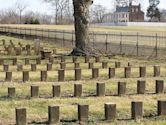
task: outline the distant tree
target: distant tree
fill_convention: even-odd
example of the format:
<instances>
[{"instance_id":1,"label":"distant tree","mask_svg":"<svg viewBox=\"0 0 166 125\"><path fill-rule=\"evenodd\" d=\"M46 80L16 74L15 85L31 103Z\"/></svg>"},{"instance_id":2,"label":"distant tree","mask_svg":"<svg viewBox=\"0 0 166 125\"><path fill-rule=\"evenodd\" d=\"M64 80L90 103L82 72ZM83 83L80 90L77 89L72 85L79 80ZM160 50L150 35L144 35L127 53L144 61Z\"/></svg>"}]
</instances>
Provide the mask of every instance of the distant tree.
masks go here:
<instances>
[{"instance_id":1,"label":"distant tree","mask_svg":"<svg viewBox=\"0 0 166 125\"><path fill-rule=\"evenodd\" d=\"M14 8L7 8L9 9L1 10L0 11L0 23L3 24L17 24L18 22L19 16L15 10Z\"/></svg>"},{"instance_id":2,"label":"distant tree","mask_svg":"<svg viewBox=\"0 0 166 125\"><path fill-rule=\"evenodd\" d=\"M102 23L106 13L106 8L104 6L100 5L94 5L93 9L92 7L92 12L91 12L93 16L93 20L92 18L93 21L98 23Z\"/></svg>"},{"instance_id":3,"label":"distant tree","mask_svg":"<svg viewBox=\"0 0 166 125\"><path fill-rule=\"evenodd\" d=\"M161 13L161 20L162 22L166 22L166 10L162 10Z\"/></svg>"},{"instance_id":4,"label":"distant tree","mask_svg":"<svg viewBox=\"0 0 166 125\"><path fill-rule=\"evenodd\" d=\"M157 8L152 7L154 6L150 6L147 10L147 17L150 17L151 21L158 19L156 20L160 21L161 17L161 13L159 9Z\"/></svg>"},{"instance_id":5,"label":"distant tree","mask_svg":"<svg viewBox=\"0 0 166 125\"><path fill-rule=\"evenodd\" d=\"M22 14L28 6L28 4L23 2L24 1L17 0L16 4L15 5L16 8L19 14L19 22L21 25L22 21Z\"/></svg>"},{"instance_id":6,"label":"distant tree","mask_svg":"<svg viewBox=\"0 0 166 125\"><path fill-rule=\"evenodd\" d=\"M37 19L35 19L33 23L34 24L40 24L39 20Z\"/></svg>"},{"instance_id":7,"label":"distant tree","mask_svg":"<svg viewBox=\"0 0 166 125\"><path fill-rule=\"evenodd\" d=\"M149 6L147 10L147 17L150 17L150 20L153 21L155 20L155 22L157 18L157 21L160 21L161 15L161 13L158 7L157 7L160 2L159 0L149 0L150 5Z\"/></svg>"},{"instance_id":8,"label":"distant tree","mask_svg":"<svg viewBox=\"0 0 166 125\"><path fill-rule=\"evenodd\" d=\"M69 19L70 17L71 11L70 7L71 3L70 5L70 0L44 0L44 2L50 3L55 11L55 24L64 24L68 17Z\"/></svg>"},{"instance_id":9,"label":"distant tree","mask_svg":"<svg viewBox=\"0 0 166 125\"><path fill-rule=\"evenodd\" d=\"M25 23L26 24L40 24L39 20L36 18L37 19L33 18L30 18L26 20Z\"/></svg>"}]
</instances>

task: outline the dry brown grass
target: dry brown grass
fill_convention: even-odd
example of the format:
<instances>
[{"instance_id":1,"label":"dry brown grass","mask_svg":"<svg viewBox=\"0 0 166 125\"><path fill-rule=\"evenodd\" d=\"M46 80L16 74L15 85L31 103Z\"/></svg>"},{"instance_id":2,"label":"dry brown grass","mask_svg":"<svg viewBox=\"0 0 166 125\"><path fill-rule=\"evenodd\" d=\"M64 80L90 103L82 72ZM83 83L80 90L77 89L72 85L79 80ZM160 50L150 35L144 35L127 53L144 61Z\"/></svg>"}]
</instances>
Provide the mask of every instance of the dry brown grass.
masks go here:
<instances>
[{"instance_id":1,"label":"dry brown grass","mask_svg":"<svg viewBox=\"0 0 166 125\"><path fill-rule=\"evenodd\" d=\"M141 65L147 65L147 73L148 77L144 78L138 78L138 68L132 68L132 78L126 79L122 78L124 74L123 73L123 68L119 68L116 73L117 77L113 79L107 79L106 77L108 72L106 69L102 69L100 73L101 74L101 78L95 80L89 79L91 76L91 70L87 70L87 64L81 63L81 66L83 70L83 78L86 80L78 81L79 82L73 81L74 71L72 70L73 66L71 63L67 64L66 79L69 81L58 83L60 82L55 82L57 78L57 71L52 71L48 72L49 82L38 82L40 74L39 70L42 70L46 68L45 64L43 64L48 62L44 60L41 65L38 66L38 71L30 73L31 81L26 83L18 82L18 80L22 79L22 72L14 72L13 75L14 82L6 83L8 82L1 82L0 87L0 124L4 125L11 124L15 124L15 107L26 107L27 109L28 120L29 124L45 124L48 118L48 109L47 109L49 105L59 105L60 109L61 119L70 121L77 119L77 104L89 104L90 108L89 120L89 124L98 124L103 125L107 124L116 125L135 125L139 124L144 125L150 124L151 125L165 125L165 117L156 117L157 111L157 100L166 100L165 94L151 94L155 92L155 80L160 79L166 81L165 77L166 73L165 60L149 60L149 61L141 59L124 57L118 57L118 56L111 59L109 63L109 67L113 67L115 61L122 61L122 67L126 66L128 62L132 62L133 66L137 67ZM136 122L130 119L131 117L131 101L135 101L144 101L144 116L148 116L143 119L143 120ZM104 117L104 104L110 102L117 103L117 116L118 120L112 123L108 123L103 121ZM106 82L106 97L95 97L96 91L96 82ZM136 84L138 79L141 80L146 80L146 92L150 94L140 95L136 95ZM115 96L117 93L117 81L123 81L127 82L127 94L121 97ZM73 98L73 87L74 83L83 83L83 97L79 98ZM40 85L40 98L30 99L30 85ZM60 84L62 92L61 91L62 98L53 98L51 93L53 84ZM152 66L157 64L162 66L161 70L162 78L152 78L153 70ZM7 88L13 86L16 88L16 98L12 99L7 98ZM72 125L77 124L77 122L65 122L60 124L65 124ZM5 73L0 72L0 80L4 79ZM10 71L16 71L16 66L10 66ZM54 70L60 69L58 64L53 65ZM54 45L50 45L45 43L43 43L44 46L54 48ZM57 48L58 52L59 53L63 52L63 48ZM101 63L99 63L94 66L101 68ZM25 70L30 70L30 66L25 66ZM70 56L67 60L67 62L71 62ZM83 62L83 58L80 58L78 61ZM109 60L105 58L102 58L102 60ZM33 44L33 42L27 41L29 43ZM2 70L2 66L0 66L0 70ZM2 37L5 38L10 39L12 38ZM69 50L66 48L65 52ZM13 40L17 42L17 39ZM24 63L21 60L20 63ZM24 42L20 40L20 42Z\"/></svg>"}]
</instances>

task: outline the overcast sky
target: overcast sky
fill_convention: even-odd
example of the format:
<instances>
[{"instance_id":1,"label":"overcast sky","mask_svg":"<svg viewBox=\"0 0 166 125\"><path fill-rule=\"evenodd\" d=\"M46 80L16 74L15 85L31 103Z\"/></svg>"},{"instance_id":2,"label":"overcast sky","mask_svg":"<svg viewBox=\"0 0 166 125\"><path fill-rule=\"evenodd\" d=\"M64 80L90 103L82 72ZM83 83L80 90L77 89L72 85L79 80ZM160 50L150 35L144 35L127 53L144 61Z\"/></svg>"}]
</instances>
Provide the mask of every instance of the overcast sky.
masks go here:
<instances>
[{"instance_id":1,"label":"overcast sky","mask_svg":"<svg viewBox=\"0 0 166 125\"><path fill-rule=\"evenodd\" d=\"M43 13L52 14L53 11L52 11L51 7L47 4L43 2L41 1L43 0L21 0L19 1L23 1L23 2L28 4L28 6L27 10L31 10L36 11ZM10 7L14 6L14 4L19 0L0 0L0 9L10 8ZM106 7L108 8L106 9L112 10L113 5L113 1L115 0L94 0L94 4L101 4L105 6ZM161 9L165 8L166 10L166 0L159 0L161 1L159 6ZM144 11L147 8L148 4L148 0L144 0L143 7Z\"/></svg>"}]
</instances>

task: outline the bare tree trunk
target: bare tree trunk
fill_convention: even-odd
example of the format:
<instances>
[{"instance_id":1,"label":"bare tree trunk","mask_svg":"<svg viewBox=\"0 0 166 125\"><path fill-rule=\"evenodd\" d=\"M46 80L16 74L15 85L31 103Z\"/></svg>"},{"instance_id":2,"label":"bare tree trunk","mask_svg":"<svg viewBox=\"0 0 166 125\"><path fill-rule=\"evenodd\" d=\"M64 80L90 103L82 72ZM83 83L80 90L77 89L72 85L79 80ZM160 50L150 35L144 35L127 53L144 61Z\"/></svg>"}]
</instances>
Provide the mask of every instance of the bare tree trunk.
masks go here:
<instances>
[{"instance_id":1,"label":"bare tree trunk","mask_svg":"<svg viewBox=\"0 0 166 125\"><path fill-rule=\"evenodd\" d=\"M71 54L74 55L86 55L86 43L88 39L89 22L89 9L90 5L94 2L91 0L73 0L74 10L75 26L75 38L76 42L75 40L76 45L75 48Z\"/></svg>"}]
</instances>

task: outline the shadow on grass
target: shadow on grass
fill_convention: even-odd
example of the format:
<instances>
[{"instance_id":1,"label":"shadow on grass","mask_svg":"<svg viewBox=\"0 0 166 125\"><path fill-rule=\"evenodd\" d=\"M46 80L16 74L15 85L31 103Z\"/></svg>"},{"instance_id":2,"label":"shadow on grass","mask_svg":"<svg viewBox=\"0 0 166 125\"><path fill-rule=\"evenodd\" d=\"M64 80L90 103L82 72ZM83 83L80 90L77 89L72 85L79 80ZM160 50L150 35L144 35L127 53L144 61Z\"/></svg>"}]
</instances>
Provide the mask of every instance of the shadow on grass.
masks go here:
<instances>
[{"instance_id":1,"label":"shadow on grass","mask_svg":"<svg viewBox=\"0 0 166 125\"><path fill-rule=\"evenodd\" d=\"M48 121L39 122L35 121L33 121L27 124L31 125L35 125L33 124L38 125L50 125ZM75 119L70 120L66 120L62 119L62 121L61 119L59 124L63 123L63 124L67 123L65 124L77 123L79 121Z\"/></svg>"}]
</instances>

